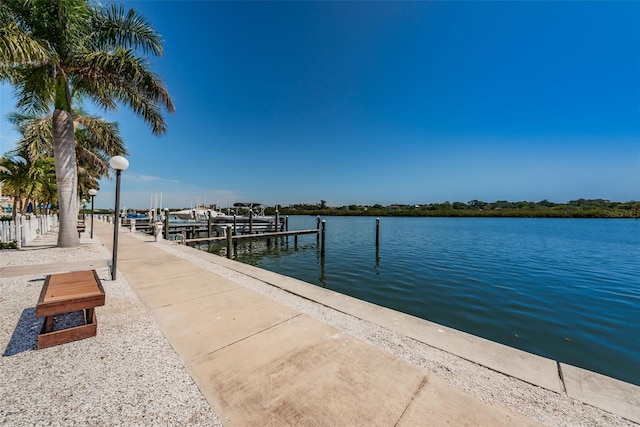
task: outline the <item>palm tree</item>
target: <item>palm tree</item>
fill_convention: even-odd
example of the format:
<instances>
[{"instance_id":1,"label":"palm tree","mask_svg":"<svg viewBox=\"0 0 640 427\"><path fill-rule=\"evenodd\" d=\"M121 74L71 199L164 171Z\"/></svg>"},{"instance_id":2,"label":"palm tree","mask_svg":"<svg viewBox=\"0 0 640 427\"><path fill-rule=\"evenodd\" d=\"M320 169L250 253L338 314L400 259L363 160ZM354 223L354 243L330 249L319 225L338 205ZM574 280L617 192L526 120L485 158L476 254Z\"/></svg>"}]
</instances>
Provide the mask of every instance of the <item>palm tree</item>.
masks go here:
<instances>
[{"instance_id":1,"label":"palm tree","mask_svg":"<svg viewBox=\"0 0 640 427\"><path fill-rule=\"evenodd\" d=\"M74 110L74 129L75 133L78 182L77 194L79 200L83 195L87 197L89 188L99 189L98 178L109 177L109 159L116 155L126 155L127 153L116 122L109 122L97 116L88 115L80 110ZM22 152L32 161L42 158L53 157L52 128L52 116L38 116L22 113L12 113L7 116L9 122L13 124L22 136L17 145L18 149Z\"/></svg>"},{"instance_id":2,"label":"palm tree","mask_svg":"<svg viewBox=\"0 0 640 427\"><path fill-rule=\"evenodd\" d=\"M24 198L30 180L29 173L29 166L26 159L14 153L8 153L7 155L0 157L0 181L2 184L2 191L13 198L12 209L12 213L14 220L19 210L18 205L20 205L20 210L24 209L25 203L23 203Z\"/></svg>"},{"instance_id":3,"label":"palm tree","mask_svg":"<svg viewBox=\"0 0 640 427\"><path fill-rule=\"evenodd\" d=\"M157 135L165 133L166 129L162 111L174 112L174 105L162 82L151 70L146 59L137 55L138 51L158 56L163 53L160 36L134 9L125 12L124 7L113 4L105 7L87 0L3 0L0 4L0 80L10 82L16 90L18 108L29 113L46 114L52 110L52 132L60 214L58 247L72 247L80 245L76 230L77 184L74 120L72 101L78 97L86 97L106 109L115 110L119 103L127 106L150 125L152 132Z\"/></svg>"},{"instance_id":4,"label":"palm tree","mask_svg":"<svg viewBox=\"0 0 640 427\"><path fill-rule=\"evenodd\" d=\"M30 172L31 180L36 183L32 196L36 206L40 205L45 207L45 214L49 213L48 205L53 205L57 203L57 188L55 172L55 163L53 157L48 157L46 158L40 158L34 161Z\"/></svg>"},{"instance_id":5,"label":"palm tree","mask_svg":"<svg viewBox=\"0 0 640 427\"><path fill-rule=\"evenodd\" d=\"M0 182L3 186L3 190L9 195L13 197L13 213L14 219L18 213L24 214L30 201L36 206L41 202L48 204L55 204L57 190L55 176L55 166L52 158L38 158L32 161L23 150L19 148L0 158Z\"/></svg>"},{"instance_id":6,"label":"palm tree","mask_svg":"<svg viewBox=\"0 0 640 427\"><path fill-rule=\"evenodd\" d=\"M47 204L53 202L55 197L51 195L52 190L57 190L55 178L55 166L53 158L39 158L33 161L27 160L28 168L28 184L26 185L25 202L20 213L24 214L28 207L29 203L33 204L35 213L35 207L42 202L47 202Z\"/></svg>"}]
</instances>

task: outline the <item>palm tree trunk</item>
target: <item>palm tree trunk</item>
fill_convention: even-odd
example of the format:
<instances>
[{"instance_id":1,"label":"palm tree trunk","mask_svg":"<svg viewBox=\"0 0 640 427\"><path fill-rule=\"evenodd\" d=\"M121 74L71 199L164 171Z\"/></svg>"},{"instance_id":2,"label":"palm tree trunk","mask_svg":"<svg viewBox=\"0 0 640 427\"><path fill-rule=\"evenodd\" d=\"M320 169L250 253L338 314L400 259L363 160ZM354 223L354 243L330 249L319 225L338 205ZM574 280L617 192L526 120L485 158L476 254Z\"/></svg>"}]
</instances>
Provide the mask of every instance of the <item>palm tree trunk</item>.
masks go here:
<instances>
[{"instance_id":1,"label":"palm tree trunk","mask_svg":"<svg viewBox=\"0 0 640 427\"><path fill-rule=\"evenodd\" d=\"M12 215L12 219L15 221L17 217L17 205L18 197L14 195L13 198Z\"/></svg>"},{"instance_id":2,"label":"palm tree trunk","mask_svg":"<svg viewBox=\"0 0 640 427\"><path fill-rule=\"evenodd\" d=\"M77 198L76 194L77 182L74 129L72 114L67 111L56 109L53 114L53 141L56 176L58 191L59 215L58 247L76 247L80 245L77 229Z\"/></svg>"}]
</instances>

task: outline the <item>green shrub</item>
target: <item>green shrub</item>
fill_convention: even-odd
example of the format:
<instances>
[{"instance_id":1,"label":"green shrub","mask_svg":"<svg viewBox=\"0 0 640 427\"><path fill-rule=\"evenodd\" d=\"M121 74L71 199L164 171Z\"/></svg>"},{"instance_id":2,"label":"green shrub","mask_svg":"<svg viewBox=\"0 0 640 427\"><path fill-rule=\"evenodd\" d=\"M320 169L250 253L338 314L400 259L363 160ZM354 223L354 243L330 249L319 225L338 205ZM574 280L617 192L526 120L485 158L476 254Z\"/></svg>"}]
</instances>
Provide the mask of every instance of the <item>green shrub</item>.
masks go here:
<instances>
[{"instance_id":1,"label":"green shrub","mask_svg":"<svg viewBox=\"0 0 640 427\"><path fill-rule=\"evenodd\" d=\"M11 242L0 242L0 250L7 249L17 249L18 247L16 240Z\"/></svg>"}]
</instances>

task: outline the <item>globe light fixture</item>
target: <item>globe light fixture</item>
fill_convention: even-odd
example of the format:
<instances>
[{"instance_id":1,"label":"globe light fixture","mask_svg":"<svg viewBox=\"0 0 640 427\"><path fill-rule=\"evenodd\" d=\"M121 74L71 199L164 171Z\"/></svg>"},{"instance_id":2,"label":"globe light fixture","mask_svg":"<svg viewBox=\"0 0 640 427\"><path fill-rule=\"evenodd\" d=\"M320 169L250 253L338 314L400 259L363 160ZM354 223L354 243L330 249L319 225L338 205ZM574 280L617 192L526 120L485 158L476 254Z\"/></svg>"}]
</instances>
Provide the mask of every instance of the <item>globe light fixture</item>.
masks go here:
<instances>
[{"instance_id":1,"label":"globe light fixture","mask_svg":"<svg viewBox=\"0 0 640 427\"><path fill-rule=\"evenodd\" d=\"M129 168L129 162L125 157L121 156L115 156L110 159L109 163L112 168L117 171L123 171Z\"/></svg>"}]
</instances>

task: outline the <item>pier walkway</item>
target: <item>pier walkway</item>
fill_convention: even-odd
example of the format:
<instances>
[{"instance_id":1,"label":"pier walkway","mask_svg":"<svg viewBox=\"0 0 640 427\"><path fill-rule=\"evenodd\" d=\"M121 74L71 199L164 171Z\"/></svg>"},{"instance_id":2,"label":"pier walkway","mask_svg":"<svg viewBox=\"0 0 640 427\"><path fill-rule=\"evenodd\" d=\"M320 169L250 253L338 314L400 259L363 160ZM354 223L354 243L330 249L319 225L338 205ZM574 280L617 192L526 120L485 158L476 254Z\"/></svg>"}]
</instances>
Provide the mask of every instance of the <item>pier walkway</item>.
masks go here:
<instances>
[{"instance_id":1,"label":"pier walkway","mask_svg":"<svg viewBox=\"0 0 640 427\"><path fill-rule=\"evenodd\" d=\"M182 359L199 388L226 426L273 425L350 425L388 426L446 425L538 425L534 421L501 407L487 404L451 386L438 376L389 354L324 323L179 256L176 252L185 251L265 282L318 303L372 322L522 380L593 405L638 422L637 387L619 390L620 382L513 349L279 275L179 245L171 245L171 252L163 249L168 242L154 243L151 236L123 232L119 238L118 269L154 316L166 338ZM111 251L113 226L96 221L94 232Z\"/></svg>"}]
</instances>

